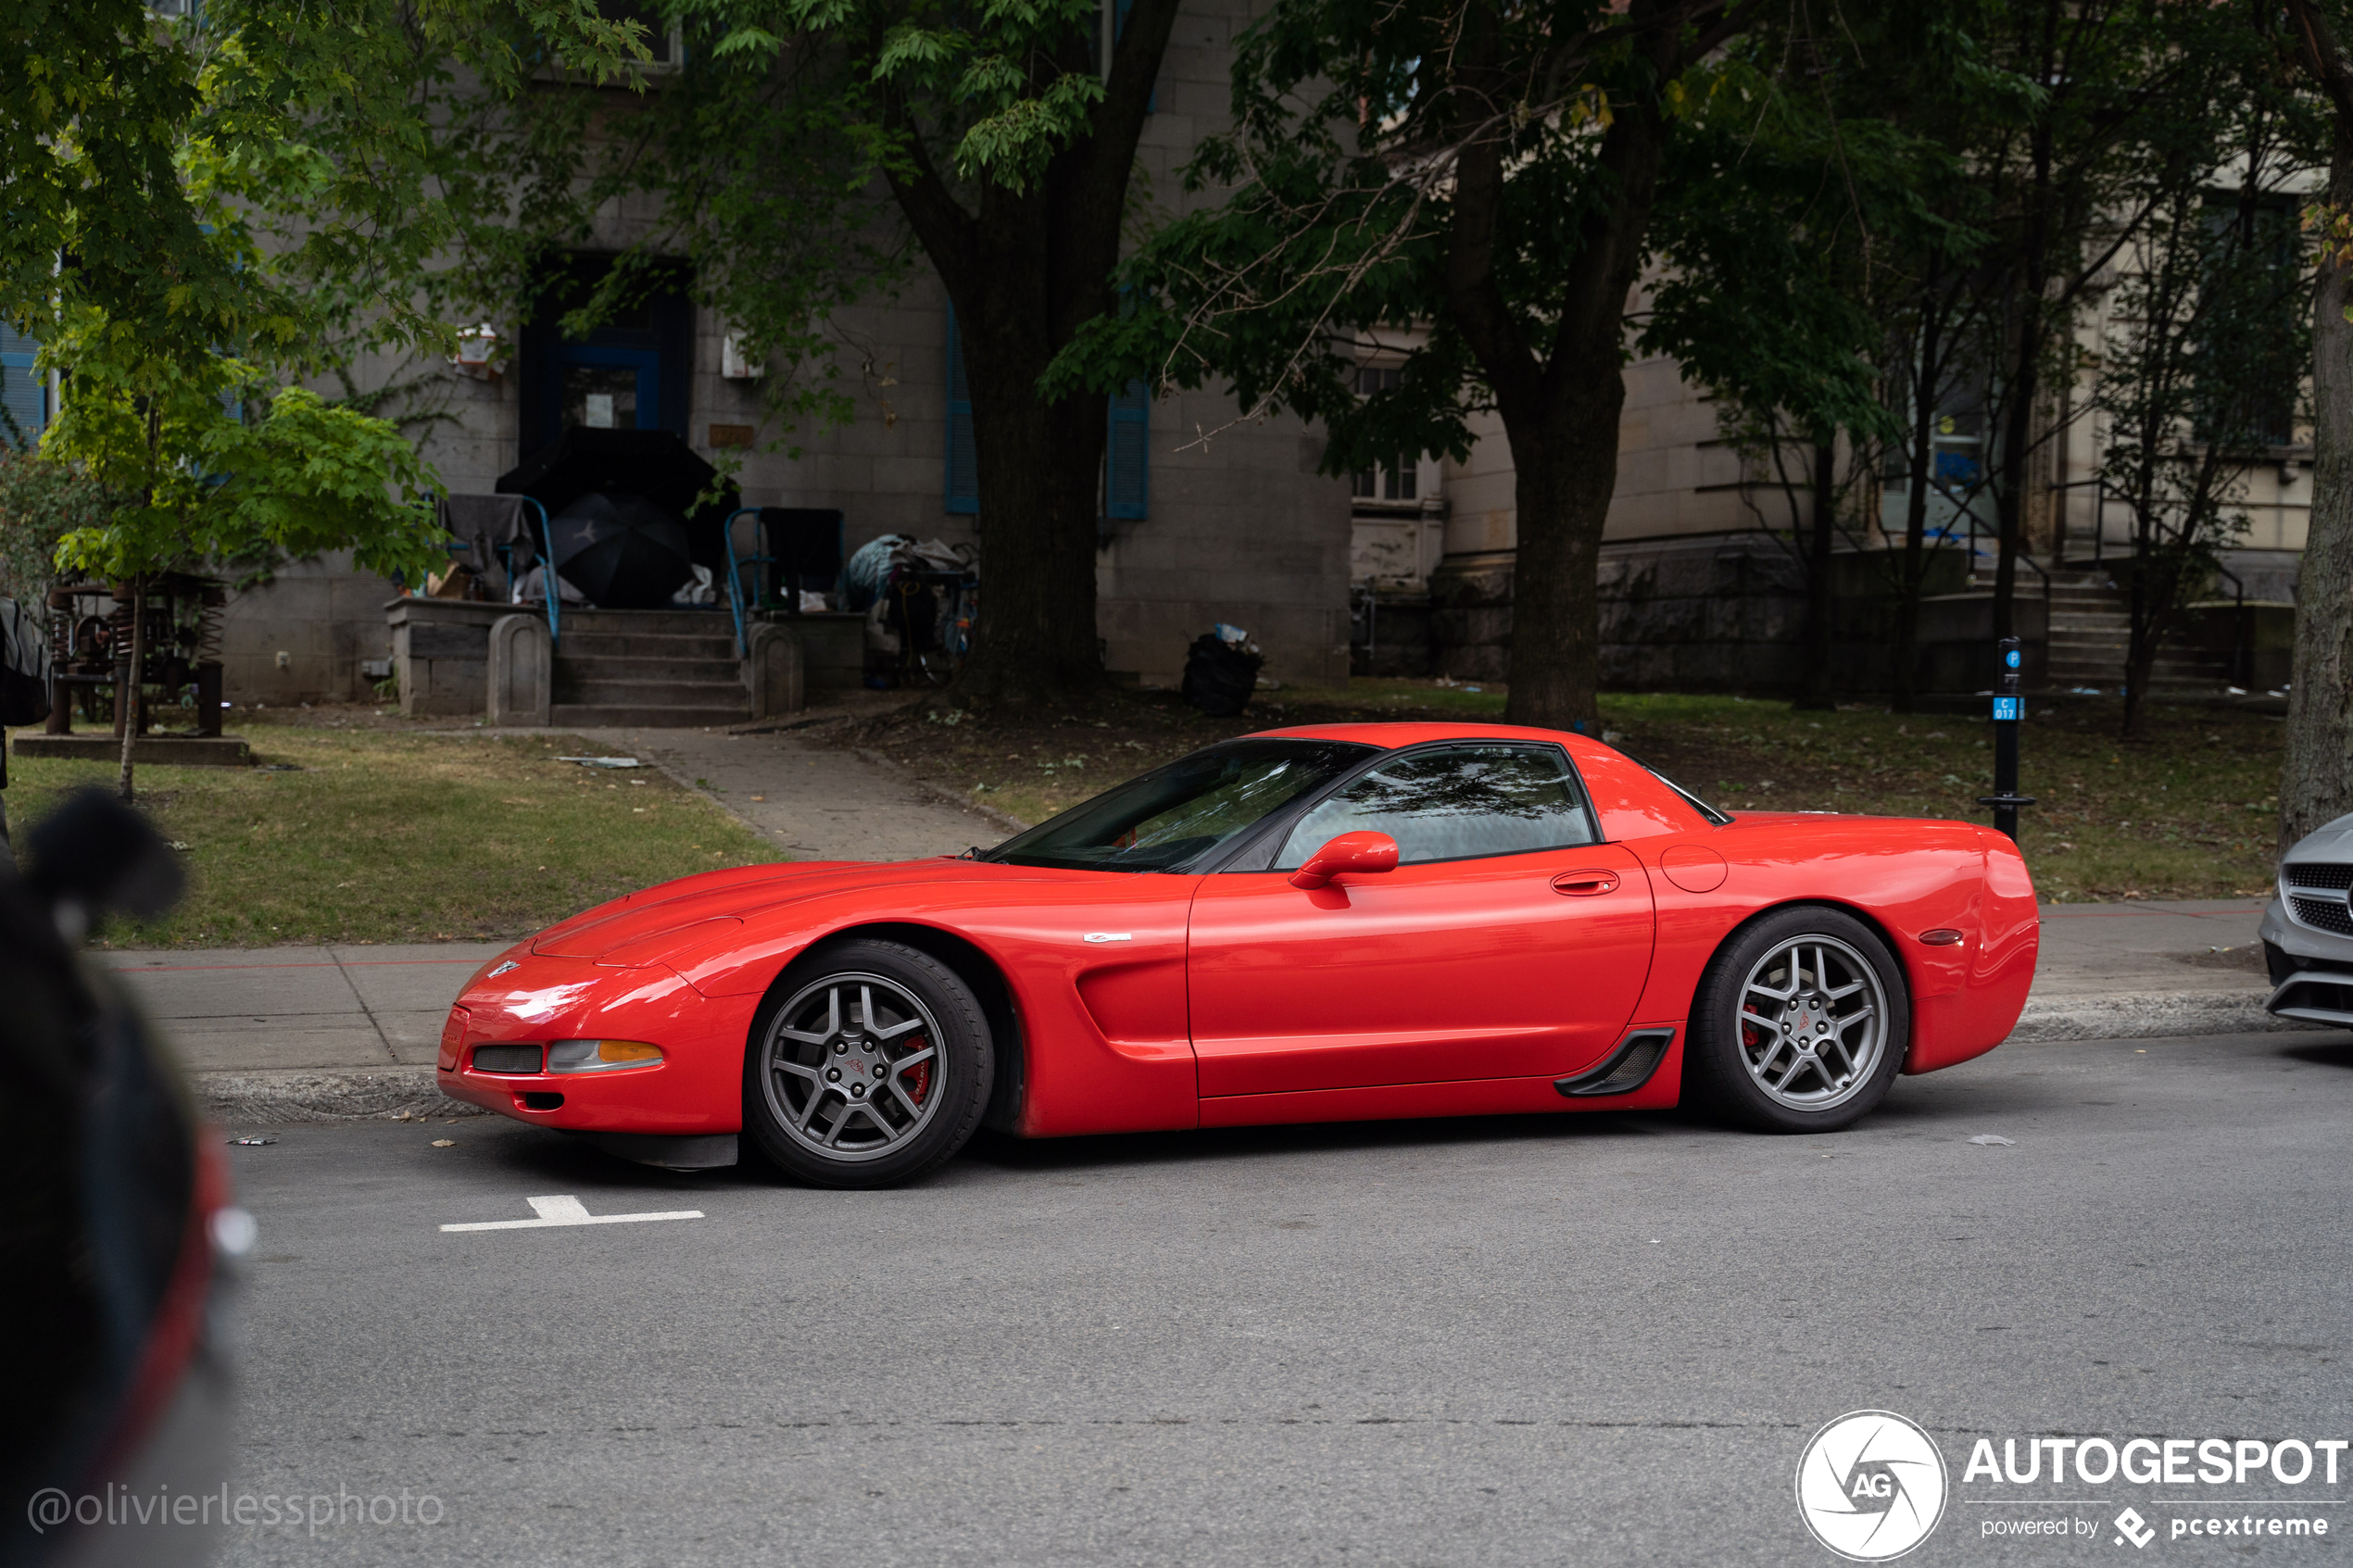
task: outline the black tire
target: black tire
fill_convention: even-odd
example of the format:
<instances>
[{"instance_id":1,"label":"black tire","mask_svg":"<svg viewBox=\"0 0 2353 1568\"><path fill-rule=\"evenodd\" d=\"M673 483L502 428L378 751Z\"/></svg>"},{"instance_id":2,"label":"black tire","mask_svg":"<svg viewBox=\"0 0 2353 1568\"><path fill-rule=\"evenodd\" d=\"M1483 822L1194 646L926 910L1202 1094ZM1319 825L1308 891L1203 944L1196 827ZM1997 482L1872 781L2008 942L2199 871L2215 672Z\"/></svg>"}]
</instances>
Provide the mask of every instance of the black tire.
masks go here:
<instances>
[{"instance_id":1,"label":"black tire","mask_svg":"<svg viewBox=\"0 0 2353 1568\"><path fill-rule=\"evenodd\" d=\"M869 1189L912 1181L950 1159L975 1133L989 1100L994 1063L993 1041L980 1002L962 977L937 959L901 943L857 937L826 945L796 962L777 982L755 1016L746 1048L743 1124L762 1152L786 1173L813 1185Z\"/></svg>"},{"instance_id":2,"label":"black tire","mask_svg":"<svg viewBox=\"0 0 2353 1568\"><path fill-rule=\"evenodd\" d=\"M1877 933L1855 917L1826 906L1800 905L1770 911L1735 931L1712 958L1696 989L1687 1032L1683 1083L1695 1106L1741 1126L1776 1133L1820 1133L1844 1128L1880 1106L1899 1073L1908 1046L1909 996L1902 969ZM1871 1020L1857 1012L1868 1006L1881 1025L1865 1060L1862 1047Z\"/></svg>"}]
</instances>

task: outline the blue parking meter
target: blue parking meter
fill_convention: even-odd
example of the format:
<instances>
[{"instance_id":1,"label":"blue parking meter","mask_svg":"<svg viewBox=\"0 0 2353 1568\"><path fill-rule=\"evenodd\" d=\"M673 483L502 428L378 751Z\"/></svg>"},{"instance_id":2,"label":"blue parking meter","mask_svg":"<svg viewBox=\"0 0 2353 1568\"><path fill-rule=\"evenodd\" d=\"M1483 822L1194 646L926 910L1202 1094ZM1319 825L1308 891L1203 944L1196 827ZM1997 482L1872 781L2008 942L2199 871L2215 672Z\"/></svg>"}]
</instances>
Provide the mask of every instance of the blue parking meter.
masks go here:
<instances>
[{"instance_id":1,"label":"blue parking meter","mask_svg":"<svg viewBox=\"0 0 2353 1568\"><path fill-rule=\"evenodd\" d=\"M2019 733L2025 713L2021 693L2022 645L2017 637L2005 637L1996 642L1996 675L1992 704L1994 764L1994 795L1979 797L1979 804L1993 808L1995 828L2016 841L2018 809L2033 804L2034 798L2018 794Z\"/></svg>"}]
</instances>

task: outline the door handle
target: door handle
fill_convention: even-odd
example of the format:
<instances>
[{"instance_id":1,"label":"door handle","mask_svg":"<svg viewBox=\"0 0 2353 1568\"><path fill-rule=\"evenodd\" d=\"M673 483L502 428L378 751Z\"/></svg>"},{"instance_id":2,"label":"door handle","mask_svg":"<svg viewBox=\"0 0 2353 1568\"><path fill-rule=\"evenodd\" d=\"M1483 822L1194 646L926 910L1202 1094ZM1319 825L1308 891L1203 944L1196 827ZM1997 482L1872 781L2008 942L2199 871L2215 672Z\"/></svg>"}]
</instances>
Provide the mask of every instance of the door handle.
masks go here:
<instances>
[{"instance_id":1,"label":"door handle","mask_svg":"<svg viewBox=\"0 0 2353 1568\"><path fill-rule=\"evenodd\" d=\"M1559 873L1552 879L1552 885L1555 891L1567 896L1588 897L1615 892L1620 884L1620 875L1614 871L1595 869Z\"/></svg>"}]
</instances>

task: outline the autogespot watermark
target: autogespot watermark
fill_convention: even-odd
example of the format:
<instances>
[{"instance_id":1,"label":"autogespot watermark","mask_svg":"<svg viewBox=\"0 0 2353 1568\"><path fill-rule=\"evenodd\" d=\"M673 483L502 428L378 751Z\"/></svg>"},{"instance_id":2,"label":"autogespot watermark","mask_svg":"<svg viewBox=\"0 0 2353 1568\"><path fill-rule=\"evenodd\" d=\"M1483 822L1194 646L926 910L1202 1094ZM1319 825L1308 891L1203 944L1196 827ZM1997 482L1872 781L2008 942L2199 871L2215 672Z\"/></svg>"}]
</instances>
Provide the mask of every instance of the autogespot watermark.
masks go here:
<instances>
[{"instance_id":1,"label":"autogespot watermark","mask_svg":"<svg viewBox=\"0 0 2353 1568\"><path fill-rule=\"evenodd\" d=\"M2309 1437L2012 1436L1974 1438L1952 1497L1943 1452L1926 1428L1893 1411L1857 1411L1829 1422L1800 1452L1795 1495L1802 1521L1821 1545L1850 1562L1883 1562L1906 1554L1934 1532L1948 1511L1970 1514L1980 1538L2011 1541L2107 1538L2111 1546L2139 1550L2157 1543L2234 1538L2248 1544L2328 1537L2335 1525L2329 1510L2353 1507L2353 1499L2330 1494L2353 1484L2353 1465L2346 1464L2353 1439ZM2122 1486L2149 1487L2178 1495L2128 1498L2117 1494Z\"/></svg>"},{"instance_id":2,"label":"autogespot watermark","mask_svg":"<svg viewBox=\"0 0 2353 1568\"><path fill-rule=\"evenodd\" d=\"M447 1513L439 1498L404 1487L396 1494L356 1494L340 1485L335 1494L231 1492L225 1484L214 1491L190 1492L163 1487L137 1491L109 1483L101 1491L74 1494L53 1486L33 1493L27 1503L27 1520L36 1536L78 1527L179 1528L218 1526L302 1526L314 1539L323 1531L344 1526L435 1525Z\"/></svg>"}]
</instances>

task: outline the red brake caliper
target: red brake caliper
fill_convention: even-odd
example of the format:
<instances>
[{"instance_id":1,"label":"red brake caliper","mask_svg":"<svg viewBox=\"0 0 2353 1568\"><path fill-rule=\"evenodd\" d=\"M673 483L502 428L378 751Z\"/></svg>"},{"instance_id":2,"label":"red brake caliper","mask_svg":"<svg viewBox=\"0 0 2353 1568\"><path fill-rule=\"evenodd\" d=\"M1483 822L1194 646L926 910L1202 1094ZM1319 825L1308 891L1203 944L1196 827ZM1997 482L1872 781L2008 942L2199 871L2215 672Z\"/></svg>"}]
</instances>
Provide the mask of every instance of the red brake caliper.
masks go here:
<instances>
[{"instance_id":1,"label":"red brake caliper","mask_svg":"<svg viewBox=\"0 0 2353 1568\"><path fill-rule=\"evenodd\" d=\"M909 1098L919 1105L925 1102L930 1083L932 1063L928 1060L918 1064L907 1073L903 1080ZM921 1035L909 1042L910 1054L923 1050L926 1043Z\"/></svg>"}]
</instances>

